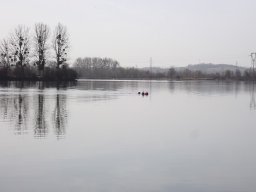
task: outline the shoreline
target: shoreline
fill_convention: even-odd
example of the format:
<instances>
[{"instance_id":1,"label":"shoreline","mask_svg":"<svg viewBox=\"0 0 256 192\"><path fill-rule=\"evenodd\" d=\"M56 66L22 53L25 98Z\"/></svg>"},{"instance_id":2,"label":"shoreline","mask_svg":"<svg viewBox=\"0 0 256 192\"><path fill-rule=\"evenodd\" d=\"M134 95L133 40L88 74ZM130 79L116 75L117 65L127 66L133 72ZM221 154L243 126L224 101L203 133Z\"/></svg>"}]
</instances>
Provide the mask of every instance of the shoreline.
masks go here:
<instances>
[{"instance_id":1,"label":"shoreline","mask_svg":"<svg viewBox=\"0 0 256 192\"><path fill-rule=\"evenodd\" d=\"M236 79L221 79L205 78L195 79L191 78L181 79L143 79L144 78L138 79L139 78L134 79L124 78L125 79L120 78L116 79L106 78L107 79L99 78L94 78L96 79L90 78L80 78L74 79L56 80L37 79L32 79L26 78L28 79L0 79L0 82L36 82L59 83L71 82L88 81L147 81L145 82L152 81L162 81L169 82L176 81L174 82L189 81L213 81L232 82L256 82L256 80L252 80Z\"/></svg>"}]
</instances>

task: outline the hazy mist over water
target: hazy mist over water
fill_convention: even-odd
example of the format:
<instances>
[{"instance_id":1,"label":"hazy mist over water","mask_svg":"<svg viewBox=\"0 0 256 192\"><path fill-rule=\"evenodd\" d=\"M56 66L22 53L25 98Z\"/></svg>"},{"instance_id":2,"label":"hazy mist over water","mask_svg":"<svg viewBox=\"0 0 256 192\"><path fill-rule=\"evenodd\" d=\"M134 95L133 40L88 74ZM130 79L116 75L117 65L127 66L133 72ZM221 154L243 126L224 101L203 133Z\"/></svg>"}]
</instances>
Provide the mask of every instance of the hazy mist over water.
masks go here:
<instances>
[{"instance_id":1,"label":"hazy mist over water","mask_svg":"<svg viewBox=\"0 0 256 192\"><path fill-rule=\"evenodd\" d=\"M40 191L136 191L215 192L254 192L256 187L256 164L255 117L256 113L255 92L255 85L251 83L236 82L198 81L171 82L165 81L124 81L82 80L75 83L58 84L46 83L26 83L16 82L0 83L0 191L25 191L29 192ZM143 97L137 94L138 91L149 91L149 97Z\"/></svg>"}]
</instances>

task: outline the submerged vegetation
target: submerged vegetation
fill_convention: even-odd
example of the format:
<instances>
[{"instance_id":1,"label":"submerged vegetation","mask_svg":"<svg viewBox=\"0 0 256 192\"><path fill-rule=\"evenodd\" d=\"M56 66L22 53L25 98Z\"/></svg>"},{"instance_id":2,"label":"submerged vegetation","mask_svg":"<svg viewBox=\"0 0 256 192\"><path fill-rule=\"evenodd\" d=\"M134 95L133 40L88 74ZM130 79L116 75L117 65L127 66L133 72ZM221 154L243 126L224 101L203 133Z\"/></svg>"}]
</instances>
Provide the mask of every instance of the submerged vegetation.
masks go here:
<instances>
[{"instance_id":1,"label":"submerged vegetation","mask_svg":"<svg viewBox=\"0 0 256 192\"><path fill-rule=\"evenodd\" d=\"M29 28L22 26L18 26L11 35L7 38L2 40L0 44L0 80L31 80L54 81L66 81L75 80L77 77L77 73L71 68L69 66L67 62L69 45L69 41L66 27L59 23L56 27L54 31L52 39L52 43L50 43L50 29L47 24L40 23L35 24L35 25L33 34L31 36Z\"/></svg>"}]
</instances>

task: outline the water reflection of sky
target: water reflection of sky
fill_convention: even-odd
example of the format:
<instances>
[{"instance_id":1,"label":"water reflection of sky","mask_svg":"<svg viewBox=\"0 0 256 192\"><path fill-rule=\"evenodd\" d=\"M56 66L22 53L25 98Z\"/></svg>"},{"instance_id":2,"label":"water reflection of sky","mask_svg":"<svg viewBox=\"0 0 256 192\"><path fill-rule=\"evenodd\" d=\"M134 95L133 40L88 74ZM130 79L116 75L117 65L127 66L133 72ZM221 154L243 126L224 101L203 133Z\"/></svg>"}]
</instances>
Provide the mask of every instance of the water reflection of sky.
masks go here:
<instances>
[{"instance_id":1,"label":"water reflection of sky","mask_svg":"<svg viewBox=\"0 0 256 192\"><path fill-rule=\"evenodd\" d=\"M254 110L256 109L255 94L255 85L250 83L232 82L196 81L175 82L161 81L114 81L92 80L86 81L85 80L72 83L66 83L58 84L54 83L30 82L9 82L1 83L0 92L0 117L0 121L6 125L14 129L15 134L20 135L29 133L32 129L35 137L39 138L46 137L51 129L59 139L60 138L65 135L69 116L68 103L75 105L79 105L87 102L108 101L118 99L119 97L126 96L132 96L136 95L137 91L150 91L150 97L168 90L173 94L176 92L184 92L188 94L201 96L205 97L223 95L227 95L248 94L251 98L249 102L250 109Z\"/></svg>"},{"instance_id":2,"label":"water reflection of sky","mask_svg":"<svg viewBox=\"0 0 256 192\"><path fill-rule=\"evenodd\" d=\"M65 84L37 83L6 83L0 87L0 191L25 191L29 192L58 191L66 192L71 191L141 191L210 192L217 191L221 192L232 191L254 192L256 186L255 182L256 140L254 97L254 85L250 83L240 83L205 81L172 82L164 81L80 81L76 83ZM138 91L149 91L149 97L143 97L137 94Z\"/></svg>"}]
</instances>

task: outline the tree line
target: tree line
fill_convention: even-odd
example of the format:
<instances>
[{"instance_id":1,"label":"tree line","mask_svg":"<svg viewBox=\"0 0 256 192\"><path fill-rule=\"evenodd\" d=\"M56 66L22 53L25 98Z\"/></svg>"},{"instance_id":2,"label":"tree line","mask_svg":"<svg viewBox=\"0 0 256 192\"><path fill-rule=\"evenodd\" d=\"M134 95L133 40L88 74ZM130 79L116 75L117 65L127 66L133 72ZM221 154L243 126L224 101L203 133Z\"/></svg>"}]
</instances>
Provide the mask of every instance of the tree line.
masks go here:
<instances>
[{"instance_id":1,"label":"tree line","mask_svg":"<svg viewBox=\"0 0 256 192\"><path fill-rule=\"evenodd\" d=\"M148 71L144 71L136 69L137 68L131 67L125 68L120 66L119 62L113 59L109 58L90 57L86 57L84 58L80 58L76 59L73 66L74 70L78 73L78 77L80 78L91 79L148 79L150 78L152 74Z\"/></svg>"},{"instance_id":2,"label":"tree line","mask_svg":"<svg viewBox=\"0 0 256 192\"><path fill-rule=\"evenodd\" d=\"M69 39L66 27L59 23L55 28L51 38L50 33L50 29L48 25L43 23L36 23L34 27L33 33L30 33L30 29L28 27L20 25L5 39L1 40L0 45L0 79L9 80L74 80L77 76L75 71L68 66L67 62L69 46Z\"/></svg>"},{"instance_id":3,"label":"tree line","mask_svg":"<svg viewBox=\"0 0 256 192\"><path fill-rule=\"evenodd\" d=\"M253 70L249 69L242 72L238 69L234 71L230 70L223 71L222 73L205 73L201 71L194 71L187 69L177 70L173 67L169 68L166 72L152 72L149 68L148 70L144 70L137 68L131 67L129 68L121 67L118 61L110 58L103 58L93 57L95 58L88 57L83 58L78 58L74 63L73 67L77 72L79 78L92 79L159 79L182 80L197 80L201 79L201 80L205 79L212 80L256 80L256 74Z\"/></svg>"},{"instance_id":4,"label":"tree line","mask_svg":"<svg viewBox=\"0 0 256 192\"><path fill-rule=\"evenodd\" d=\"M189 70L190 69L186 69L179 71L175 70L173 67L169 69L167 75L166 73L166 78L173 80L188 80L199 79L218 80L232 80L247 81L256 80L256 74L254 70L250 69L245 70L242 72L241 70L237 69L233 71L234 70L226 70L222 72L212 73L204 73L199 70L195 71Z\"/></svg>"}]
</instances>

